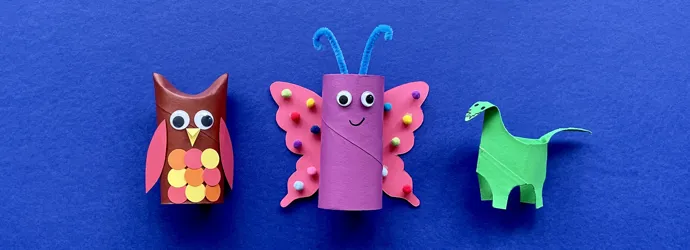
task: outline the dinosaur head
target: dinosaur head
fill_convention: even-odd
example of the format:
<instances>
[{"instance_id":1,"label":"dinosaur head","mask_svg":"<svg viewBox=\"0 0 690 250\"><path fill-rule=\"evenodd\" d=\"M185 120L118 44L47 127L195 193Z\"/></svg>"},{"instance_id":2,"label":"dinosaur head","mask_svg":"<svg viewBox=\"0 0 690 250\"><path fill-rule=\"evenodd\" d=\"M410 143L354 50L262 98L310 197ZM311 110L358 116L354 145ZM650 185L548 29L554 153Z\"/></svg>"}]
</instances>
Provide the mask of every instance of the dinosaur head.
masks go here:
<instances>
[{"instance_id":1,"label":"dinosaur head","mask_svg":"<svg viewBox=\"0 0 690 250\"><path fill-rule=\"evenodd\" d=\"M465 116L465 121L469 121L478 116L483 112L488 109L494 107L495 107L495 105L489 102L483 101L479 101L475 103L474 103L467 112Z\"/></svg>"}]
</instances>

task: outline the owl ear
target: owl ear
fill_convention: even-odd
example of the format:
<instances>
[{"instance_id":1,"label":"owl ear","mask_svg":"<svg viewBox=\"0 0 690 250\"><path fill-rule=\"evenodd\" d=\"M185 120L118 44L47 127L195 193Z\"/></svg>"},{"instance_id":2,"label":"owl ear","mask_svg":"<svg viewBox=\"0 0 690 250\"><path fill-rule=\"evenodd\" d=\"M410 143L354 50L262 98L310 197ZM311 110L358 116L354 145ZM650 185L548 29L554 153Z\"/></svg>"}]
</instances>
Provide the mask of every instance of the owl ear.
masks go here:
<instances>
[{"instance_id":1,"label":"owl ear","mask_svg":"<svg viewBox=\"0 0 690 250\"><path fill-rule=\"evenodd\" d=\"M204 93L206 93L210 95L214 95L219 94L226 95L227 93L228 76L227 72L216 79L211 86L204 91Z\"/></svg>"},{"instance_id":2,"label":"owl ear","mask_svg":"<svg viewBox=\"0 0 690 250\"><path fill-rule=\"evenodd\" d=\"M154 88L158 94L159 91L163 91L181 94L183 93L176 88L162 75L157 73L153 73L154 87Z\"/></svg>"}]
</instances>

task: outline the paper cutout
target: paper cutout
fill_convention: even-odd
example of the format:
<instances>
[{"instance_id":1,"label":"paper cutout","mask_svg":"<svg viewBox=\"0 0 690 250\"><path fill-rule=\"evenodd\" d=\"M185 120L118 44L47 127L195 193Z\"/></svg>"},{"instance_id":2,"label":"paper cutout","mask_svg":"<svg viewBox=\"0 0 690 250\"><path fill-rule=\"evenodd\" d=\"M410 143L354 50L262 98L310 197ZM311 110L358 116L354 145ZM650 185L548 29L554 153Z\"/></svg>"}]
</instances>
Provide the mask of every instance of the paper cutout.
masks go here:
<instances>
[{"instance_id":1,"label":"paper cutout","mask_svg":"<svg viewBox=\"0 0 690 250\"><path fill-rule=\"evenodd\" d=\"M168 196L171 202L177 204L181 204L188 200L187 199L185 193L186 186L178 188L171 186L170 186L168 190Z\"/></svg>"},{"instance_id":2,"label":"paper cutout","mask_svg":"<svg viewBox=\"0 0 690 250\"><path fill-rule=\"evenodd\" d=\"M210 201L213 202L217 201L220 195L220 187L216 185L211 185L213 186L206 186L206 191L205 189L206 194L206 198Z\"/></svg>"},{"instance_id":3,"label":"paper cutout","mask_svg":"<svg viewBox=\"0 0 690 250\"><path fill-rule=\"evenodd\" d=\"M146 191L148 192L163 175L165 181L160 182L161 194L161 203L167 204L214 203L222 203L225 190L222 178L232 188L234 162L231 141L226 125L227 74L222 75L205 91L196 95L187 94L178 90L166 79L161 75L153 73L156 101L158 126L149 146L146 163ZM214 186L207 191L206 184Z\"/></svg>"},{"instance_id":4,"label":"paper cutout","mask_svg":"<svg viewBox=\"0 0 690 250\"><path fill-rule=\"evenodd\" d=\"M219 163L219 156L216 150L212 149L213 148L208 148L202 152L201 159L202 164L205 168L210 169L216 168Z\"/></svg>"},{"instance_id":5,"label":"paper cutout","mask_svg":"<svg viewBox=\"0 0 690 250\"><path fill-rule=\"evenodd\" d=\"M168 178L168 182L171 186L179 188L184 186L187 185L187 181L185 177L186 171L186 169L177 170L175 169L171 169L168 173L167 180Z\"/></svg>"},{"instance_id":6,"label":"paper cutout","mask_svg":"<svg viewBox=\"0 0 690 250\"><path fill-rule=\"evenodd\" d=\"M423 82L408 83L384 92L384 80L382 76L359 74L345 74L347 69L335 36L327 28L321 28L314 34L314 48L321 49L320 36L327 36L334 50L342 74L327 74L323 76L323 97L303 87L285 82L274 82L269 89L279 108L276 115L276 122L286 133L285 144L290 151L301 156L296 165L296 171L288 178L287 193L280 203L284 208L296 199L312 196L320 187L318 203L320 208L339 210L373 210L381 208L381 190L390 196L405 199L414 206L419 206L419 200L412 192L412 180L404 170L404 164L398 155L409 151L414 143L414 132L423 122L421 106L428 94L428 85ZM392 36L392 29L386 25L380 25L371 35L363 56L360 72L367 72L368 60L373 44L380 32L385 32L388 41ZM389 143L394 136L400 139L399 147L391 148ZM414 117L407 126L402 123L405 114ZM415 91L420 95L416 99L412 96ZM293 119L296 113L300 116L298 120ZM386 170L383 165L390 165Z\"/></svg>"},{"instance_id":7,"label":"paper cutout","mask_svg":"<svg viewBox=\"0 0 690 250\"><path fill-rule=\"evenodd\" d=\"M213 186L217 185L220 181L221 180L221 176L220 171L216 168L212 168L214 169L207 169L203 170L203 181L209 185Z\"/></svg>"},{"instance_id":8,"label":"paper cutout","mask_svg":"<svg viewBox=\"0 0 690 250\"><path fill-rule=\"evenodd\" d=\"M588 130L579 128L562 128L554 130L537 139L525 138L514 136L505 128L499 109L490 102L481 101L476 103L466 112L465 121L469 121L485 112L476 173L477 172L479 180L481 197L481 201L492 200L492 207L500 209L506 209L509 194L514 187L520 186L520 201L524 203L535 204L537 209L543 206L542 192L546 174L546 170L548 142L557 133L563 131L592 132Z\"/></svg>"}]
</instances>

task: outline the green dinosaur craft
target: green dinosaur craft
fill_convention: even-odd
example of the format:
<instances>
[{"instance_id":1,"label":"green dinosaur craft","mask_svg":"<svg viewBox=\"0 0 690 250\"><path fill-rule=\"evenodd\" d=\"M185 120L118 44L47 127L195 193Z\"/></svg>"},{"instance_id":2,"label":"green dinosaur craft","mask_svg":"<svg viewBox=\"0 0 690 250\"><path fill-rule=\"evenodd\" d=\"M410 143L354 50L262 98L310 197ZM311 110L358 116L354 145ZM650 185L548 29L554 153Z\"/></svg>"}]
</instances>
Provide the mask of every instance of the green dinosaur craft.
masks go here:
<instances>
[{"instance_id":1,"label":"green dinosaur craft","mask_svg":"<svg viewBox=\"0 0 690 250\"><path fill-rule=\"evenodd\" d=\"M554 130L537 139L525 138L514 136L508 132L503 123L499 109L490 102L476 102L466 113L465 122L470 120L485 112L476 173L477 171L480 187L481 201L492 200L492 207L500 209L506 209L509 194L515 186L520 186L520 202L534 204L537 209L543 206L542 197L543 185L546 177L547 145L552 136L561 131L575 131L592 133L588 130L579 128L562 128Z\"/></svg>"}]
</instances>

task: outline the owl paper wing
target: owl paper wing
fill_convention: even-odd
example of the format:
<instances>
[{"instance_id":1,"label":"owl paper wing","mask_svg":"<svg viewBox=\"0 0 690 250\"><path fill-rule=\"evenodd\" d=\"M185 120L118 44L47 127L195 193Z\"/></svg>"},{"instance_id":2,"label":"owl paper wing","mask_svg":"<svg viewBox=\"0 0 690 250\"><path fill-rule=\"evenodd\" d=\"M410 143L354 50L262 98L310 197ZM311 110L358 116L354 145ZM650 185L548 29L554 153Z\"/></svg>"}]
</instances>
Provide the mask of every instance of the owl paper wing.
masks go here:
<instances>
[{"instance_id":1,"label":"owl paper wing","mask_svg":"<svg viewBox=\"0 0 690 250\"><path fill-rule=\"evenodd\" d=\"M148 148L146 162L145 177L146 193L148 193L158 180L162 172L165 162L165 157L167 144L166 127L166 122L164 119L158 126L151 140L150 144Z\"/></svg>"},{"instance_id":2,"label":"owl paper wing","mask_svg":"<svg viewBox=\"0 0 690 250\"><path fill-rule=\"evenodd\" d=\"M312 91L297 85L285 82L274 82L270 87L270 91L274 101L278 104L279 108L276 114L276 120L278 124L286 133L286 138L285 142L288 149L295 154L302 155L296 164L296 170L289 178L287 184L287 193L280 203L281 207L286 207L292 202L297 199L311 196L319 189L319 182L318 175L320 168L320 153L321 145L320 134L322 105L322 98L317 94ZM319 129L312 132L312 126L318 126ZM312 103L311 107L308 107L308 99Z\"/></svg>"},{"instance_id":3,"label":"owl paper wing","mask_svg":"<svg viewBox=\"0 0 690 250\"><path fill-rule=\"evenodd\" d=\"M390 110L384 112L383 143L383 162L384 166L383 191L390 196L405 199L412 205L416 207L420 205L419 199L414 195L413 190L412 178L404 169L404 161L398 156L411 150L414 144L414 131L421 126L424 117L421 107L428 94L429 88L426 82L419 81L404 84L389 90L384 93L384 103L391 103ZM403 122L403 118L407 115L411 116L411 122L407 125ZM396 136L399 140L399 145L394 146L390 143Z\"/></svg>"},{"instance_id":4,"label":"owl paper wing","mask_svg":"<svg viewBox=\"0 0 690 250\"><path fill-rule=\"evenodd\" d=\"M234 172L234 156L232 144L231 139L225 122L221 117L220 124L220 129L219 140L220 138L219 147L221 152L220 158L222 162L223 170L224 174L226 178L226 181L231 189L233 188Z\"/></svg>"}]
</instances>

